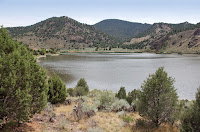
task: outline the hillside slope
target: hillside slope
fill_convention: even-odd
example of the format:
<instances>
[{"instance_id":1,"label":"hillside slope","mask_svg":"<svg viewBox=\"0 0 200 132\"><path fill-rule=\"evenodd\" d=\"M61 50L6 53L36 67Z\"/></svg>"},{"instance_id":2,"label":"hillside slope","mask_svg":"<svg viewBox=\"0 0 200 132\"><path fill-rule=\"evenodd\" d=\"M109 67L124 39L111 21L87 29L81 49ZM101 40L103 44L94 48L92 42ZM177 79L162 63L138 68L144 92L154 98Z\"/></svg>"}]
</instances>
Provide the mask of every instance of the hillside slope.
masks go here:
<instances>
[{"instance_id":1,"label":"hillside slope","mask_svg":"<svg viewBox=\"0 0 200 132\"><path fill-rule=\"evenodd\" d=\"M199 43L198 32L199 32L200 24L196 24L196 25L186 22L184 23L177 24L157 23L153 24L152 27L151 27L136 37L132 39L128 42L125 42L123 45L124 48L130 48L135 49L133 48L140 49L145 49L149 47L150 48L157 51L161 50L164 51L178 52L183 51L190 53L191 52L196 52L200 49L198 47ZM168 48L172 47L171 48L171 49ZM195 45L195 49L194 47Z\"/></svg>"},{"instance_id":2,"label":"hillside slope","mask_svg":"<svg viewBox=\"0 0 200 132\"><path fill-rule=\"evenodd\" d=\"M70 18L64 16L62 17L53 17L43 21L30 26L25 27L21 27L7 28L10 32L13 38L18 41L22 42L26 44L31 48L33 49L48 48L55 48L59 49L64 48L64 49L77 48L91 47L100 46L105 47L103 46L108 46L112 45L113 47L117 45L118 43L114 38L107 34L100 31L93 26L88 25L80 23Z\"/></svg>"},{"instance_id":3,"label":"hillside slope","mask_svg":"<svg viewBox=\"0 0 200 132\"><path fill-rule=\"evenodd\" d=\"M164 51L170 52L174 52L191 53L198 53L199 55L200 51L200 28L196 28L198 29L184 31L170 36L168 40L164 43L166 43L166 46L161 49Z\"/></svg>"},{"instance_id":4,"label":"hillside slope","mask_svg":"<svg viewBox=\"0 0 200 132\"><path fill-rule=\"evenodd\" d=\"M115 19L106 19L108 20L104 20L94 25L96 28L113 36L120 39L127 40L125 39L130 39L136 36L146 30L150 27L152 26L149 24L135 23L121 20Z\"/></svg>"}]
</instances>

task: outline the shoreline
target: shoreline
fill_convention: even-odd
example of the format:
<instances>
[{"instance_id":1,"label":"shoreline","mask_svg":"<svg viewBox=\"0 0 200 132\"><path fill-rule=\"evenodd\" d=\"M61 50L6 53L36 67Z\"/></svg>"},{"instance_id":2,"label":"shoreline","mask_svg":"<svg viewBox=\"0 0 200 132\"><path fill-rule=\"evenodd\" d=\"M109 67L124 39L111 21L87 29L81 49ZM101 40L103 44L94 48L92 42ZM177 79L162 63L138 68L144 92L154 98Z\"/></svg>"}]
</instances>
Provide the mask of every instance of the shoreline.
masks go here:
<instances>
[{"instance_id":1,"label":"shoreline","mask_svg":"<svg viewBox=\"0 0 200 132\"><path fill-rule=\"evenodd\" d=\"M42 55L36 56L36 62L39 63L41 62L40 58L46 58L48 56L59 56L61 54L45 54L47 55Z\"/></svg>"},{"instance_id":2,"label":"shoreline","mask_svg":"<svg viewBox=\"0 0 200 132\"><path fill-rule=\"evenodd\" d=\"M64 50L60 50L59 54L60 52L61 56L62 54L71 53L145 53L160 54L170 54L185 55L200 55L200 54L199 54L195 52L175 52L159 51L155 51L151 50L153 51L147 50L131 49L124 49L118 48L114 48L111 50L106 50L100 49L96 51L94 48L88 48L84 49L78 49L80 50L76 49Z\"/></svg>"}]
</instances>

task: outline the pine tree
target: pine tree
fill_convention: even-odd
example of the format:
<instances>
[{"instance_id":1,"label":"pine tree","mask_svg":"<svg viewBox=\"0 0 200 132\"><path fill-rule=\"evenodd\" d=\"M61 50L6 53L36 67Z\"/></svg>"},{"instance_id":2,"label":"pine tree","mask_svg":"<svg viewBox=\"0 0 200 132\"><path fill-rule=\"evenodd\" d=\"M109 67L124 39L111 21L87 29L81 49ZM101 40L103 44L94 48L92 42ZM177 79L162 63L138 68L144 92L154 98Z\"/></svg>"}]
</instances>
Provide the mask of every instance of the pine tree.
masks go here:
<instances>
[{"instance_id":1,"label":"pine tree","mask_svg":"<svg viewBox=\"0 0 200 132\"><path fill-rule=\"evenodd\" d=\"M117 98L122 99L126 99L126 92L125 87L121 87L117 94L116 95Z\"/></svg>"},{"instance_id":2,"label":"pine tree","mask_svg":"<svg viewBox=\"0 0 200 132\"><path fill-rule=\"evenodd\" d=\"M18 122L20 121L24 122L28 120L33 114L40 112L47 102L47 97L48 87L46 81L47 77L45 71L37 64L35 59L31 52L28 51L26 47L22 44L20 44L12 39L8 32L2 27L0 30L0 118L2 119L6 117L9 121L13 120Z\"/></svg>"},{"instance_id":3,"label":"pine tree","mask_svg":"<svg viewBox=\"0 0 200 132\"><path fill-rule=\"evenodd\" d=\"M174 114L176 107L177 99L178 99L176 91L173 85L174 81L175 80L170 77L167 76L169 75L165 72L163 67L162 67L158 69L155 74L149 75L149 78L145 81L141 87L141 92L139 98L138 107L140 115L149 119L155 124L157 128L161 123L171 121L172 119L172 115Z\"/></svg>"},{"instance_id":4,"label":"pine tree","mask_svg":"<svg viewBox=\"0 0 200 132\"><path fill-rule=\"evenodd\" d=\"M131 106L132 102L136 101L136 100L139 96L140 91L135 89L133 91L129 92L127 98L126 99L127 101Z\"/></svg>"},{"instance_id":5,"label":"pine tree","mask_svg":"<svg viewBox=\"0 0 200 132\"><path fill-rule=\"evenodd\" d=\"M89 91L89 87L88 87L87 83L84 78L81 78L78 82L75 88L74 89L75 96L82 96L87 95Z\"/></svg>"},{"instance_id":6,"label":"pine tree","mask_svg":"<svg viewBox=\"0 0 200 132\"><path fill-rule=\"evenodd\" d=\"M200 87L199 87L196 94L196 99L193 105L190 107L185 111L181 120L182 127L181 130L183 132L199 132L200 130Z\"/></svg>"},{"instance_id":7,"label":"pine tree","mask_svg":"<svg viewBox=\"0 0 200 132\"><path fill-rule=\"evenodd\" d=\"M53 74L49 79L48 81L49 87L49 91L48 93L49 97L49 101L53 104L60 103L64 102L67 96L67 91L66 86L59 76L54 73Z\"/></svg>"}]
</instances>

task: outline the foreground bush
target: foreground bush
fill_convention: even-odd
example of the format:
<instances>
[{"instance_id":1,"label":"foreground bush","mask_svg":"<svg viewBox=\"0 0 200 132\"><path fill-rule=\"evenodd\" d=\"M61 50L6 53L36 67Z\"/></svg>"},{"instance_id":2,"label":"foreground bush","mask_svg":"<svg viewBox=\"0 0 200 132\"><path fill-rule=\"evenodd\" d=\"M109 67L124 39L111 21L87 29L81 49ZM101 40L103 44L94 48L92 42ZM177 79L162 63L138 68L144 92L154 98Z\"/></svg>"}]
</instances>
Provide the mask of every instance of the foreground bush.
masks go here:
<instances>
[{"instance_id":1,"label":"foreground bush","mask_svg":"<svg viewBox=\"0 0 200 132\"><path fill-rule=\"evenodd\" d=\"M83 96L88 94L89 92L89 88L87 84L87 83L84 78L81 78L78 82L75 88L74 87L74 92L75 96Z\"/></svg>"},{"instance_id":2,"label":"foreground bush","mask_svg":"<svg viewBox=\"0 0 200 132\"><path fill-rule=\"evenodd\" d=\"M111 106L115 101L116 100L118 99L116 98L114 93L111 91L104 90L106 91L103 91L98 99L95 99L100 101L99 106L100 107L103 109L106 109L111 110Z\"/></svg>"},{"instance_id":3,"label":"foreground bush","mask_svg":"<svg viewBox=\"0 0 200 132\"><path fill-rule=\"evenodd\" d=\"M37 64L35 59L33 55L29 52L25 46L17 42L12 40L10 36L3 27L0 30L0 121L6 118L8 122L9 121L26 122L33 114L38 113L43 109L47 102L47 95L48 89L46 72Z\"/></svg>"},{"instance_id":4,"label":"foreground bush","mask_svg":"<svg viewBox=\"0 0 200 132\"><path fill-rule=\"evenodd\" d=\"M149 119L150 120L158 127L161 123L171 121L175 112L176 108L177 100L178 99L176 91L173 85L174 81L175 80L170 77L169 78L166 72L165 72L163 67L162 67L158 69L155 74L149 75L149 78L145 81L141 87L141 92L139 97L138 108L140 115Z\"/></svg>"},{"instance_id":5,"label":"foreground bush","mask_svg":"<svg viewBox=\"0 0 200 132\"><path fill-rule=\"evenodd\" d=\"M111 106L111 110L116 111L121 111L125 109L128 109L130 106L126 100L122 99L118 100L119 99L116 99Z\"/></svg>"},{"instance_id":6,"label":"foreground bush","mask_svg":"<svg viewBox=\"0 0 200 132\"><path fill-rule=\"evenodd\" d=\"M198 88L198 92L196 94L196 100L192 106L186 110L184 114L183 115L181 122L182 126L181 131L186 132L199 132L200 130L200 88Z\"/></svg>"},{"instance_id":7,"label":"foreground bush","mask_svg":"<svg viewBox=\"0 0 200 132\"><path fill-rule=\"evenodd\" d=\"M97 106L94 104L92 103L91 105L88 101L84 101L86 102L83 102L82 107L83 112L87 112L92 111L97 112Z\"/></svg>"},{"instance_id":8,"label":"foreground bush","mask_svg":"<svg viewBox=\"0 0 200 132\"><path fill-rule=\"evenodd\" d=\"M66 87L64 83L59 76L54 73L53 74L49 79L48 81L49 87L49 93L48 91L49 98L49 102L51 102L53 104L60 103L64 102L67 96L67 92Z\"/></svg>"}]
</instances>

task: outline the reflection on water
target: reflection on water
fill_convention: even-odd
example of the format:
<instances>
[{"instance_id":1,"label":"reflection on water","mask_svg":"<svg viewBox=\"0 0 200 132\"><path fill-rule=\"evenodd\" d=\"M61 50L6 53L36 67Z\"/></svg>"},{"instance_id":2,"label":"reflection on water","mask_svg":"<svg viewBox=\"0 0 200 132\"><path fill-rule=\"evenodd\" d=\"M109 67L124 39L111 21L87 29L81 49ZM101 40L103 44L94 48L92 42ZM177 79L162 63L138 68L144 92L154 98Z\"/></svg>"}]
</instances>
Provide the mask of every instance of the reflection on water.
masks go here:
<instances>
[{"instance_id":1,"label":"reflection on water","mask_svg":"<svg viewBox=\"0 0 200 132\"><path fill-rule=\"evenodd\" d=\"M148 76L156 71L159 66L164 66L169 75L176 79L175 86L177 90L178 94L181 99L194 99L196 90L200 84L200 56L194 55L175 55L171 54L169 55L151 54L147 53L143 54L127 53L120 54L116 53L103 54L85 53L77 53L55 56L44 58L42 60L41 65L57 72L62 79L66 82L67 87L75 87L77 82L81 78L85 78L89 85L90 89L108 89L117 92L121 86L125 86L127 91L130 91L134 89L139 89L142 83Z\"/></svg>"}]
</instances>

